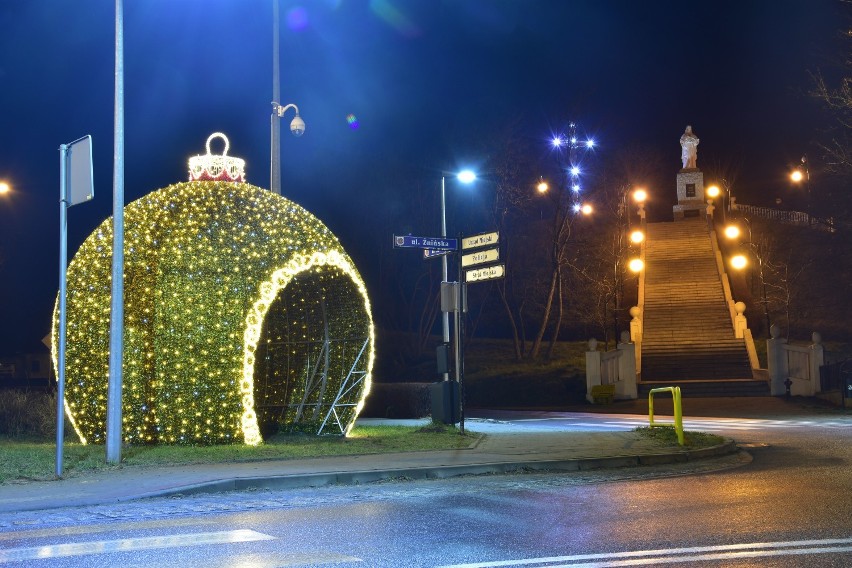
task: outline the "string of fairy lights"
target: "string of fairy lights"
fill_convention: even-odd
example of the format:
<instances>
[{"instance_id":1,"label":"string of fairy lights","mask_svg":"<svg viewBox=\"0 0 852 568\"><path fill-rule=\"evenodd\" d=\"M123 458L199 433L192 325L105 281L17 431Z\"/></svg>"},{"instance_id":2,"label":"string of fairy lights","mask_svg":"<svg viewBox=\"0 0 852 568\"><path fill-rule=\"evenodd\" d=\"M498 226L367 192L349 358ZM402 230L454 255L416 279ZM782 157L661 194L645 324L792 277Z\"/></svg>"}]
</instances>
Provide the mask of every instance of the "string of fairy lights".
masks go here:
<instances>
[{"instance_id":1,"label":"string of fairy lights","mask_svg":"<svg viewBox=\"0 0 852 568\"><path fill-rule=\"evenodd\" d=\"M335 236L315 217L291 201L260 188L220 177L220 181L190 181L163 188L125 206L125 324L123 414L124 443L261 443L259 416L255 409L256 393L275 404L302 397L299 367L277 375L279 382L255 391L255 373L269 373L267 368L255 370L255 352L260 342L292 348L320 341L325 328L316 324L316 305L322 301L328 313L328 330L336 339L355 338L369 342L369 354L357 362L356 351L337 340L327 379L329 393L336 393L347 369L357 365L367 376L360 388L352 390L344 402L352 406L345 417L350 429L368 391L373 360L374 330L365 284ZM66 411L82 442L105 443L110 311L112 219L107 219L84 241L68 268L67 291ZM280 317L285 312L288 326L264 326L267 317ZM226 165L218 171L232 178L237 172ZM316 408L330 403L312 397ZM284 414L282 420L292 420L293 414Z\"/></svg>"}]
</instances>

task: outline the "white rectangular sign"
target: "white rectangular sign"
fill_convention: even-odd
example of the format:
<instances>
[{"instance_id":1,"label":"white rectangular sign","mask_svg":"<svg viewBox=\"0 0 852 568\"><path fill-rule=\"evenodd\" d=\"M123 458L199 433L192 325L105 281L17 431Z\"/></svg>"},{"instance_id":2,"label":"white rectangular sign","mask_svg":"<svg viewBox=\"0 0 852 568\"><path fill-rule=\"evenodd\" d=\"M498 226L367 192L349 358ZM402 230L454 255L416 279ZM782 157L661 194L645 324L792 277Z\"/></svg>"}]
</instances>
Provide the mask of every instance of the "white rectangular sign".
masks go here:
<instances>
[{"instance_id":1,"label":"white rectangular sign","mask_svg":"<svg viewBox=\"0 0 852 568\"><path fill-rule=\"evenodd\" d=\"M503 264L496 265L483 268L466 271L465 278L466 282L472 282L496 279L504 277L505 269Z\"/></svg>"},{"instance_id":2,"label":"white rectangular sign","mask_svg":"<svg viewBox=\"0 0 852 568\"><path fill-rule=\"evenodd\" d=\"M462 249L480 248L485 246L497 244L499 240L499 232L493 232L489 233L477 235L469 237L462 238Z\"/></svg>"},{"instance_id":3,"label":"white rectangular sign","mask_svg":"<svg viewBox=\"0 0 852 568\"><path fill-rule=\"evenodd\" d=\"M93 179L92 138L90 134L73 142L68 145L69 170L68 203L69 207L92 199L94 194Z\"/></svg>"},{"instance_id":4,"label":"white rectangular sign","mask_svg":"<svg viewBox=\"0 0 852 568\"><path fill-rule=\"evenodd\" d=\"M493 248L495 249L490 249L479 251L462 256L462 266L464 267L493 262L499 260L499 248Z\"/></svg>"}]
</instances>

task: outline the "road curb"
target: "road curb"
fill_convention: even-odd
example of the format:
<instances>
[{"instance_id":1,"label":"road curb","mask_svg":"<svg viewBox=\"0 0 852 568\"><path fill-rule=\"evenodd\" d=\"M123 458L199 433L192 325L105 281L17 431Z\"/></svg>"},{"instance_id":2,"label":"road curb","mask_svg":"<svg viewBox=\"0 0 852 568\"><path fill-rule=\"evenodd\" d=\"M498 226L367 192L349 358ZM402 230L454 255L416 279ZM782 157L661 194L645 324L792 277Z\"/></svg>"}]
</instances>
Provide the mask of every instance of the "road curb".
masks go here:
<instances>
[{"instance_id":1,"label":"road curb","mask_svg":"<svg viewBox=\"0 0 852 568\"><path fill-rule=\"evenodd\" d=\"M397 479L404 480L440 479L468 475L481 475L541 471L573 472L692 462L736 453L740 450L732 439L716 446L694 450L680 450L655 454L582 458L559 460L535 460L458 465L452 466L409 468L392 468L380 470L365 470L342 472L235 478L219 480L167 489L142 495L128 496L125 500L250 490L255 489L289 489L338 485L357 485Z\"/></svg>"}]
</instances>

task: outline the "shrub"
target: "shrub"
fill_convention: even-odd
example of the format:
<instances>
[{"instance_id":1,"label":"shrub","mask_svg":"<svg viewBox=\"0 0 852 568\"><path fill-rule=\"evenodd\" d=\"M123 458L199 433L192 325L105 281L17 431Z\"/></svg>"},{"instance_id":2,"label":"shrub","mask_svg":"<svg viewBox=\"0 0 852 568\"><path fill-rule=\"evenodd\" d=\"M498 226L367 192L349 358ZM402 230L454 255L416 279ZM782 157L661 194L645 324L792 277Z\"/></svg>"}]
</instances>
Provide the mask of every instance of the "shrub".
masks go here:
<instances>
[{"instance_id":1,"label":"shrub","mask_svg":"<svg viewBox=\"0 0 852 568\"><path fill-rule=\"evenodd\" d=\"M22 438L52 439L56 432L56 394L44 392L12 390L0 390L0 436ZM71 428L66 420L66 432Z\"/></svg>"}]
</instances>

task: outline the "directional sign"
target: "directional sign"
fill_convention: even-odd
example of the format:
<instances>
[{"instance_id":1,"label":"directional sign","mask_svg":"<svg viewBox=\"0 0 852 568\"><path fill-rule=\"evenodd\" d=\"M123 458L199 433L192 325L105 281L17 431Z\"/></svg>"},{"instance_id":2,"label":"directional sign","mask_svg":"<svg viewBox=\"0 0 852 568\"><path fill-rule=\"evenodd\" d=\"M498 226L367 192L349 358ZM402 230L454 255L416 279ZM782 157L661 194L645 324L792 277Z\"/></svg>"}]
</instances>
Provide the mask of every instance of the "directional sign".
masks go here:
<instances>
[{"instance_id":1,"label":"directional sign","mask_svg":"<svg viewBox=\"0 0 852 568\"><path fill-rule=\"evenodd\" d=\"M504 277L505 271L505 266L502 264L498 264L492 266L466 271L465 278L466 282L472 282L489 280L494 279L498 279Z\"/></svg>"},{"instance_id":2,"label":"directional sign","mask_svg":"<svg viewBox=\"0 0 852 568\"><path fill-rule=\"evenodd\" d=\"M499 240L499 232L493 232L462 238L462 248L463 250L482 247L497 244Z\"/></svg>"},{"instance_id":3,"label":"directional sign","mask_svg":"<svg viewBox=\"0 0 852 568\"><path fill-rule=\"evenodd\" d=\"M423 249L424 259L429 259L447 255L452 253L454 251L450 250Z\"/></svg>"},{"instance_id":4,"label":"directional sign","mask_svg":"<svg viewBox=\"0 0 852 568\"><path fill-rule=\"evenodd\" d=\"M462 256L462 266L464 267L482 264L492 262L499 260L499 248L495 248L491 249L483 250L468 254Z\"/></svg>"},{"instance_id":5,"label":"directional sign","mask_svg":"<svg viewBox=\"0 0 852 568\"><path fill-rule=\"evenodd\" d=\"M394 235L393 244L395 248L417 248L450 251L454 251L458 249L458 239L453 239L441 237L398 236Z\"/></svg>"}]
</instances>

